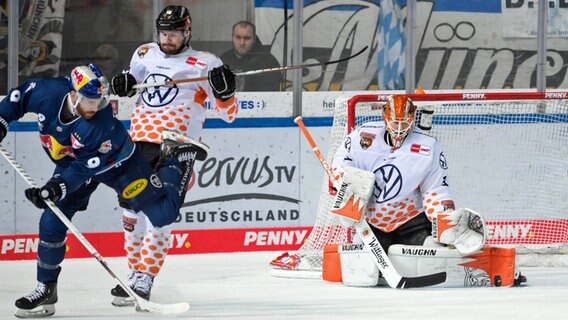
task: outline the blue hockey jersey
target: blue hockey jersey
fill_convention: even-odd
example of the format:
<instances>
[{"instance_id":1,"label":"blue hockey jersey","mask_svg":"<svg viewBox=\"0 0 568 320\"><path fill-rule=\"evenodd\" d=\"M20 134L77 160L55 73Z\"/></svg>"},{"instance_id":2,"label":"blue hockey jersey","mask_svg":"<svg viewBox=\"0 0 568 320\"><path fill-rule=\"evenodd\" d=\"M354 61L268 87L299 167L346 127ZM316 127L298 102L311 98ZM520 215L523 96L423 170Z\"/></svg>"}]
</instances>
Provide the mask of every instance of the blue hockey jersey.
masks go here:
<instances>
[{"instance_id":1,"label":"blue hockey jersey","mask_svg":"<svg viewBox=\"0 0 568 320\"><path fill-rule=\"evenodd\" d=\"M80 185L95 175L101 174L114 167L119 165L125 160L132 156L135 147L126 129L120 121L113 116L112 108L108 106L96 113L94 117L89 120L79 117L66 122L61 119L62 111L66 106L66 99L72 88L70 80L64 76L57 78L31 79L12 89L0 104L0 117L9 123L19 119L28 112L36 113L38 117L39 136L42 146L52 161L63 170L58 170L66 184L68 192L76 190Z\"/></svg>"}]
</instances>

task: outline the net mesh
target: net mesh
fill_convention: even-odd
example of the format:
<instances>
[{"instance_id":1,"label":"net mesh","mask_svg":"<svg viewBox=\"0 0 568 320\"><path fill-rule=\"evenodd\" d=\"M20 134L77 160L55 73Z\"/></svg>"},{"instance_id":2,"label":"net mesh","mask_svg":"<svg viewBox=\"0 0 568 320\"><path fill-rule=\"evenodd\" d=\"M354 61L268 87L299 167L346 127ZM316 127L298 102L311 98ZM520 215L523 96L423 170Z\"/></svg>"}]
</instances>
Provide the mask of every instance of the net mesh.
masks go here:
<instances>
[{"instance_id":1,"label":"net mesh","mask_svg":"<svg viewBox=\"0 0 568 320\"><path fill-rule=\"evenodd\" d=\"M488 226L488 245L514 245L519 253L562 255L565 262L568 245L568 102L564 100L543 99L535 93L516 93L507 95L508 100L485 101L459 100L454 97L467 97L463 95L426 94L412 97L418 106L417 123L421 121L422 109L434 106L434 112L430 134L440 140L449 164L448 180L457 206L472 208L484 215ZM328 192L328 181L324 179L315 223L311 234L297 253L301 258L299 269L320 271L324 245L332 243L345 243L350 241L353 232L341 227L336 216L329 213L333 198ZM381 120L382 106L388 95L366 95L337 100L330 138L327 160L331 161L333 155L351 129L365 122ZM503 98L498 95L478 95L479 98Z\"/></svg>"}]
</instances>

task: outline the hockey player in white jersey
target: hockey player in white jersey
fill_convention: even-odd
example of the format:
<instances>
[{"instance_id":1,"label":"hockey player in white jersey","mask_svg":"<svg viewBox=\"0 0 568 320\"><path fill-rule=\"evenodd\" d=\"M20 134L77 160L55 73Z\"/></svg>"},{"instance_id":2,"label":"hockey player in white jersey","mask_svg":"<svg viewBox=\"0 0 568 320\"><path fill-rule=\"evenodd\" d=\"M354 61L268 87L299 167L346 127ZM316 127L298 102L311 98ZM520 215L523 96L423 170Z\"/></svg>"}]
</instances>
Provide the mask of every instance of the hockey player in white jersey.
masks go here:
<instances>
[{"instance_id":1,"label":"hockey player in white jersey","mask_svg":"<svg viewBox=\"0 0 568 320\"><path fill-rule=\"evenodd\" d=\"M368 205L367 216L370 225L385 250L393 243L422 245L427 237L431 235L432 226L431 222L433 214L455 209L447 178L447 162L439 142L414 126L416 107L410 99L403 95L391 96L384 108L384 122L369 122L362 125L348 136L333 158L332 167L336 175L341 175L345 167L353 167L374 173L376 177L374 192Z\"/></svg>"},{"instance_id":2,"label":"hockey player in white jersey","mask_svg":"<svg viewBox=\"0 0 568 320\"><path fill-rule=\"evenodd\" d=\"M153 166L157 163L163 129L172 130L197 141L200 140L207 109L205 100L208 99L221 119L231 123L235 118L238 110L235 94L235 76L219 58L211 53L194 50L189 44L192 33L192 20L188 9L183 6L168 6L161 11L155 22L158 42L144 44L137 48L131 59L129 70L114 76L111 82L113 93L119 96L133 96L136 92L133 86L140 83L150 83L181 79L208 77L209 81L187 83L170 86L147 87L140 92L132 114L130 132L132 138ZM133 212L121 199L120 203L125 209L122 218L125 240L125 249L130 271L129 284L138 295L149 299L154 278L158 275L167 255L170 238L170 227L155 228L142 212ZM111 290L114 306L133 305L132 300L119 285ZM184 181L189 182L193 169L189 168L183 173ZM186 197L184 191L181 195L182 200Z\"/></svg>"},{"instance_id":3,"label":"hockey player in white jersey","mask_svg":"<svg viewBox=\"0 0 568 320\"><path fill-rule=\"evenodd\" d=\"M482 216L470 209L456 209L449 187L447 175L448 163L439 142L415 126L416 106L406 95L392 95L383 108L383 121L365 123L349 135L334 156L332 163L334 174L346 181L353 170L345 170L351 167L374 173L374 190L367 202L366 218L374 234L397 268L404 271L404 276L417 276L438 272L448 272L447 286L511 285L518 284L524 280L514 269L514 253L503 249L489 252L484 246L486 235ZM358 245L352 253L347 246L342 254L342 269L357 270L356 266L366 254ZM476 269L492 259L495 263L489 268ZM434 263L426 259L424 251L437 258ZM505 254L507 262L512 259L513 268L500 260ZM351 274L344 274L343 283L351 281ZM354 282L361 282L360 274L354 277ZM354 221L340 219L347 226ZM349 265L346 269L343 265L344 259ZM432 251L418 250L429 247ZM368 284L377 279L369 279ZM365 267L358 270L369 270Z\"/></svg>"}]
</instances>

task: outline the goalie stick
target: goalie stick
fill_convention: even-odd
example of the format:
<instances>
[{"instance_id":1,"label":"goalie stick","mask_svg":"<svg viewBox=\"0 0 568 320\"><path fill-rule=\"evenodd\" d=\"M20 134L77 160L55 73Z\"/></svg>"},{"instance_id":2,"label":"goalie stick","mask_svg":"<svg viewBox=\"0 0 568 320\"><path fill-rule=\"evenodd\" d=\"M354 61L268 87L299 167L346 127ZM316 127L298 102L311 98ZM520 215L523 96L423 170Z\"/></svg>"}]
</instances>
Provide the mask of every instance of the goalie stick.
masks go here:
<instances>
[{"instance_id":1,"label":"goalie stick","mask_svg":"<svg viewBox=\"0 0 568 320\"><path fill-rule=\"evenodd\" d=\"M189 310L190 306L188 302L182 302L170 304L163 304L147 301L139 296L127 285L122 282L110 268L104 259L94 247L51 200L45 200L45 202L49 207L93 256L130 296L135 299L135 302L137 306L136 311L143 311L154 312L168 315L180 313ZM21 177L32 187L38 187L38 186L29 175L3 146L0 144L0 152L2 155Z\"/></svg>"},{"instance_id":2,"label":"goalie stick","mask_svg":"<svg viewBox=\"0 0 568 320\"><path fill-rule=\"evenodd\" d=\"M404 289L430 286L442 283L446 281L446 272L442 272L418 277L402 277L395 268L387 254L370 228L364 217L353 225L361 238L367 250L374 258L373 260L382 274L388 284L392 288L397 288ZM318 159L337 190L340 190L339 182L335 177L331 168L320 151L304 123L301 116L294 119L294 121L299 127L302 133Z\"/></svg>"},{"instance_id":3,"label":"goalie stick","mask_svg":"<svg viewBox=\"0 0 568 320\"><path fill-rule=\"evenodd\" d=\"M310 67L319 66L324 66L332 64L335 64L352 59L360 55L367 50L368 46L366 46L356 53L350 56L335 60L325 62L321 62L305 64L288 66L272 68L253 70L243 72L235 73L235 76L245 76L259 74L261 73L278 72ZM154 87L172 85L183 83L193 82L204 81L208 80L208 77L200 77L196 78L184 79L177 80L173 80L160 82L146 83L137 84L132 87L135 89L141 89L150 87Z\"/></svg>"}]
</instances>

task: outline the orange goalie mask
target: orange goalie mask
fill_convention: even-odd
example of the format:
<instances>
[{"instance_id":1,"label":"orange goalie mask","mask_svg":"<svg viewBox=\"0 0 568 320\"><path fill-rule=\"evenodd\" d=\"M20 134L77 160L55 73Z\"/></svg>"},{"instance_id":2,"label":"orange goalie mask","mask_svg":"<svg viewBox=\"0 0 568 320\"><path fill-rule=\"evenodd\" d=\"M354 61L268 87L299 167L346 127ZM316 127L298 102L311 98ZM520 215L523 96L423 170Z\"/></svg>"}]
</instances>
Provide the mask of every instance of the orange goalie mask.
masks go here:
<instances>
[{"instance_id":1,"label":"orange goalie mask","mask_svg":"<svg viewBox=\"0 0 568 320\"><path fill-rule=\"evenodd\" d=\"M388 100L383 110L383 116L387 132L388 132L392 140L393 148L398 149L402 144L404 140L414 126L416 107L412 101L406 95L392 95Z\"/></svg>"}]
</instances>

